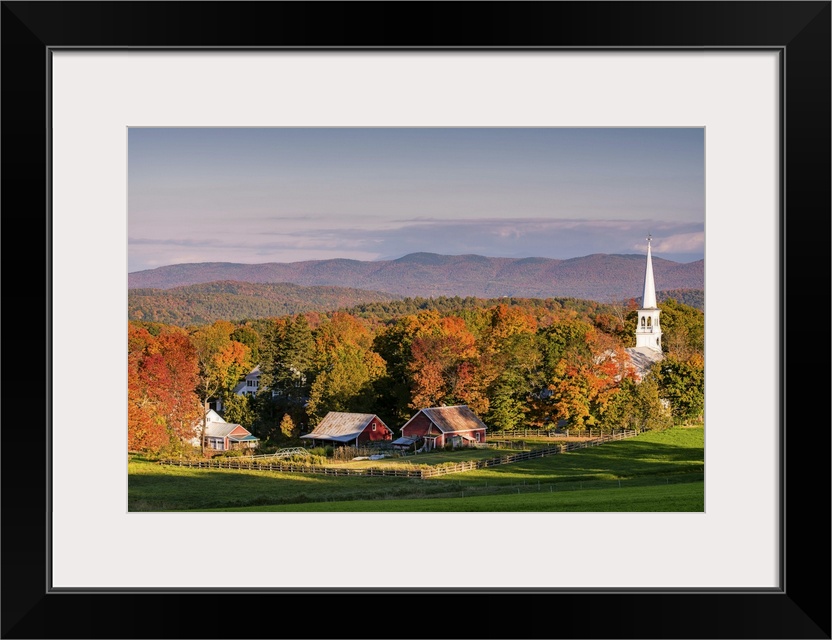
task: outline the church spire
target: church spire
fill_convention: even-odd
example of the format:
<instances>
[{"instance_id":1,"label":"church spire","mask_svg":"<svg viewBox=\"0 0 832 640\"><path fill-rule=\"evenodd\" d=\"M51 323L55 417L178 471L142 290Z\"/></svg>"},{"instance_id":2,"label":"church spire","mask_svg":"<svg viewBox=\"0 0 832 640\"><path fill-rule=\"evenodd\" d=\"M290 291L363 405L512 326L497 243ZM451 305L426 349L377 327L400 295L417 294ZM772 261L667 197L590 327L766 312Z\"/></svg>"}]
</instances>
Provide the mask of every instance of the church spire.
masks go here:
<instances>
[{"instance_id":1,"label":"church spire","mask_svg":"<svg viewBox=\"0 0 832 640\"><path fill-rule=\"evenodd\" d=\"M652 266L651 243L652 236L648 235L647 256L647 263L644 284L644 288L641 307L638 311L638 317L636 331L636 347L645 347L654 351L661 353L662 349L661 345L660 310L657 305L654 279Z\"/></svg>"},{"instance_id":2,"label":"church spire","mask_svg":"<svg viewBox=\"0 0 832 640\"><path fill-rule=\"evenodd\" d=\"M654 277L653 275L651 251L651 242L652 236L648 235L647 239L648 243L647 248L647 263L644 284L644 288L642 300L642 308L647 309L652 309L657 308Z\"/></svg>"}]
</instances>

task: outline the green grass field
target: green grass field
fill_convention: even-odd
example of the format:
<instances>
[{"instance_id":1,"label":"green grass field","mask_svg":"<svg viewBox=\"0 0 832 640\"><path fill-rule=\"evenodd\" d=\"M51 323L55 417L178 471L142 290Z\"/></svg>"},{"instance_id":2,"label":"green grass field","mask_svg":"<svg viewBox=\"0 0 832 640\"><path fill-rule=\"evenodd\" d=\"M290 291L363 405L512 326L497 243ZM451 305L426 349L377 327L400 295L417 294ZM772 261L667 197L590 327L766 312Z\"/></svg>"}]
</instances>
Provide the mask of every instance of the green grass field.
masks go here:
<instances>
[{"instance_id":1,"label":"green grass field","mask_svg":"<svg viewBox=\"0 0 832 640\"><path fill-rule=\"evenodd\" d=\"M240 470L165 467L137 458L128 462L128 511L210 510L413 511L702 511L704 504L704 427L643 434L634 438L544 458L422 480L399 478L340 477ZM461 460L456 453L438 454L435 463ZM469 454L490 453L473 449Z\"/></svg>"},{"instance_id":2,"label":"green grass field","mask_svg":"<svg viewBox=\"0 0 832 640\"><path fill-rule=\"evenodd\" d=\"M455 497L400 500L379 500L266 506L235 509L217 509L213 511L272 512L658 512L700 512L704 510L704 492L702 482L689 482L682 484L656 485L648 487L626 487L618 489L595 489L551 491L490 496L465 496L464 491Z\"/></svg>"},{"instance_id":3,"label":"green grass field","mask_svg":"<svg viewBox=\"0 0 832 640\"><path fill-rule=\"evenodd\" d=\"M704 427L671 429L663 432L648 432L631 439L612 442L555 456L493 467L476 471L453 474L453 479L463 484L468 483L478 484L484 481L507 484L521 482L540 483L588 480L612 480L661 475L697 472L704 471ZM437 479L443 481L448 476Z\"/></svg>"}]
</instances>

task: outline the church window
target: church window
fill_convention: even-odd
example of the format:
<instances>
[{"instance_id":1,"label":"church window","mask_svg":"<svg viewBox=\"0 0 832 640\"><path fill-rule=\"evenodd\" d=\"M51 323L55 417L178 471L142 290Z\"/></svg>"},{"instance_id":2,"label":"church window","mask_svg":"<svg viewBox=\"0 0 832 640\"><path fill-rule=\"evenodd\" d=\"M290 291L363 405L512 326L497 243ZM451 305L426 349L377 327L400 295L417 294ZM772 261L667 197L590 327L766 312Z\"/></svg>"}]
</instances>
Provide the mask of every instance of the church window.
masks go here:
<instances>
[{"instance_id":1,"label":"church window","mask_svg":"<svg viewBox=\"0 0 832 640\"><path fill-rule=\"evenodd\" d=\"M645 319L643 316L641 319L641 326L644 327L645 325Z\"/></svg>"},{"instance_id":2,"label":"church window","mask_svg":"<svg viewBox=\"0 0 832 640\"><path fill-rule=\"evenodd\" d=\"M650 327L652 326L651 322L651 318L649 316L647 319L647 326Z\"/></svg>"}]
</instances>

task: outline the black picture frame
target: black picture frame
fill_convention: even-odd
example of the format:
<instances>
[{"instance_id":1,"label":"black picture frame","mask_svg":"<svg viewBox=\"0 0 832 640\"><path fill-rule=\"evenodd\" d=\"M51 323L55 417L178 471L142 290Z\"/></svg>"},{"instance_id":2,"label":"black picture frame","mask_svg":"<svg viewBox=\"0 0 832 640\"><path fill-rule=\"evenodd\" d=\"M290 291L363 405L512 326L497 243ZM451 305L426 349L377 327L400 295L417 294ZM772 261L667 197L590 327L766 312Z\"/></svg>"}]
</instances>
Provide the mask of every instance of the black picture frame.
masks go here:
<instances>
[{"instance_id":1,"label":"black picture frame","mask_svg":"<svg viewBox=\"0 0 832 640\"><path fill-rule=\"evenodd\" d=\"M520 638L830 638L830 483L829 356L830 172L830 2L401 2L2 2L2 184L4 339L2 365L5 427L2 431L2 638L253 638L257 637L360 638L498 637ZM95 49L156 48L210 49L215 48L461 48L474 50L542 48L665 49L769 49L779 51L783 84L781 99L781 359L781 586L772 590L578 590L563 592L480 592L417 590L405 593L365 592L180 592L56 593L50 590L48 557L50 457L43 455L51 426L50 388L62 382L50 379L50 184L49 111L50 51L66 47ZM436 618L428 612L442 609L450 615ZM25 381L31 371L44 382ZM792 351L786 346L795 331ZM90 410L89 400L77 411Z\"/></svg>"}]
</instances>

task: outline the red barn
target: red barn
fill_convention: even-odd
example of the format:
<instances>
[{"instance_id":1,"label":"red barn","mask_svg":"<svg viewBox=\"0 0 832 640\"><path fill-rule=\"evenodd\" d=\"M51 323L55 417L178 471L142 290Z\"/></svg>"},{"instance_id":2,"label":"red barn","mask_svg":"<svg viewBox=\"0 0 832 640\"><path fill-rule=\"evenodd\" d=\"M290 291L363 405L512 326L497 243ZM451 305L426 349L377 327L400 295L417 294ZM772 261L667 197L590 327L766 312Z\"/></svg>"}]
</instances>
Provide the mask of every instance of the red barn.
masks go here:
<instances>
[{"instance_id":1,"label":"red barn","mask_svg":"<svg viewBox=\"0 0 832 640\"><path fill-rule=\"evenodd\" d=\"M465 405L427 408L421 410L415 415L401 428L403 438L416 438L425 440L424 449L430 449L444 447L447 443L454 447L469 446L485 442L487 426Z\"/></svg>"},{"instance_id":2,"label":"red barn","mask_svg":"<svg viewBox=\"0 0 832 640\"><path fill-rule=\"evenodd\" d=\"M329 412L311 433L301 436L301 438L315 441L345 444L358 445L381 441L392 441L392 431L376 414L368 414L333 412Z\"/></svg>"}]
</instances>

